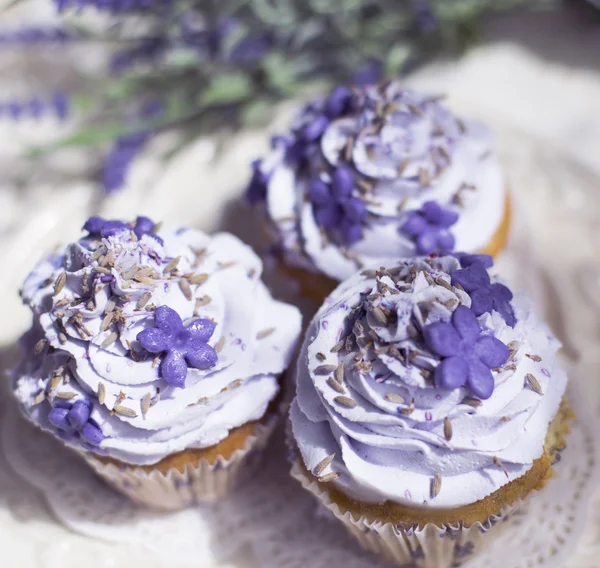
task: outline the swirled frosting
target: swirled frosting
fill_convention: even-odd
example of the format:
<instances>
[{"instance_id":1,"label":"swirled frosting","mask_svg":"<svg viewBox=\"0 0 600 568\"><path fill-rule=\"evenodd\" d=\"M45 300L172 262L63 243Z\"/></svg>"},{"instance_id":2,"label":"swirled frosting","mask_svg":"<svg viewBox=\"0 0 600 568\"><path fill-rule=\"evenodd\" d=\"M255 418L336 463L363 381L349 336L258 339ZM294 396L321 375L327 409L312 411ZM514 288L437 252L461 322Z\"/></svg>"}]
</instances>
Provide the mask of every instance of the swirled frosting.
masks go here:
<instances>
[{"instance_id":1,"label":"swirled frosting","mask_svg":"<svg viewBox=\"0 0 600 568\"><path fill-rule=\"evenodd\" d=\"M353 91L339 86L327 97L310 101L295 118L289 134L273 138L271 154L256 163L248 194L250 201L262 204L274 242L288 263L321 272L336 280L344 280L364 264L385 264L398 258L460 250L475 252L488 244L501 223L504 211L505 183L498 161L491 148L491 135L481 124L459 120L435 98L404 89L397 81L379 86L367 86ZM431 202L443 209L431 216ZM429 222L418 224L420 214Z\"/></svg>"},{"instance_id":2,"label":"swirled frosting","mask_svg":"<svg viewBox=\"0 0 600 568\"><path fill-rule=\"evenodd\" d=\"M22 299L33 311L33 327L21 338L25 357L15 373L14 388L26 417L71 445L132 464L152 464L177 451L211 446L226 438L231 429L262 417L279 390L278 377L289 364L302 325L298 309L274 300L260 279L262 264L252 250L230 234L207 235L192 229L162 230L155 234L152 222L140 217L134 226L95 218L85 224L90 234L39 263L23 283Z\"/></svg>"},{"instance_id":3,"label":"swirled frosting","mask_svg":"<svg viewBox=\"0 0 600 568\"><path fill-rule=\"evenodd\" d=\"M534 461L541 456L548 425L557 412L566 387L567 376L556 363L558 343L546 326L534 317L529 301L521 296L515 297L495 280L480 279L481 286L465 290L458 280L474 283L470 267L477 266L475 273L485 269L479 257L462 257L463 267L455 256L401 261L384 269L359 272L336 288L312 321L302 347L297 370L297 395L290 410L293 434L306 468L353 498L367 503L389 501L417 507L451 508L474 503L530 470ZM462 386L448 384L438 372L443 362L464 357L476 370L493 378L492 392L486 391L478 398L470 386L471 371L466 370ZM444 329L449 325L455 325L466 344L442 356L429 346L433 330ZM476 319L480 329L465 328L460 321ZM493 341L494 358L485 346ZM480 347L472 347L481 339Z\"/></svg>"}]
</instances>

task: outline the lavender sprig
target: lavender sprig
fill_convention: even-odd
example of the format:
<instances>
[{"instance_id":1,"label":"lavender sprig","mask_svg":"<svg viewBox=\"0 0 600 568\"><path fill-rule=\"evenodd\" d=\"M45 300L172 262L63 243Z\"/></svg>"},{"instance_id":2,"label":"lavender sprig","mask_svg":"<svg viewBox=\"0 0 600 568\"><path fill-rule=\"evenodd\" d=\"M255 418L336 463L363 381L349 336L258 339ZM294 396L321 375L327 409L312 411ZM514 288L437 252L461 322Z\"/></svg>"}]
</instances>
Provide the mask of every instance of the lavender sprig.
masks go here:
<instances>
[{"instance_id":1,"label":"lavender sprig","mask_svg":"<svg viewBox=\"0 0 600 568\"><path fill-rule=\"evenodd\" d=\"M148 98L159 99L165 108L160 127L183 129L186 141L201 133L223 127L236 128L270 118L273 105L284 99L329 90L332 86L351 82L364 84L403 74L437 54L457 52L472 35L472 24L484 15L520 5L529 8L553 5L557 0L471 0L467 4L443 0L357 0L340 5L339 0L321 0L317 3L295 0L237 2L232 0L78 0L51 0L59 13L82 19L93 10L112 17L110 24L101 32L81 34L81 25L75 31L66 26L57 29L25 28L19 32L0 32L0 45L37 45L78 41L100 41L117 47L106 75L90 81L84 92L91 103L93 119L82 131L57 145L106 144L110 148L104 171L105 189L110 192L123 185L129 166L149 138L148 128L140 128L141 133L124 128L132 108ZM50 107L32 100L27 107L20 103L2 107L3 115L13 118L39 115ZM122 25L122 19L135 14L137 26ZM66 104L55 104L56 113L63 117Z\"/></svg>"}]
</instances>

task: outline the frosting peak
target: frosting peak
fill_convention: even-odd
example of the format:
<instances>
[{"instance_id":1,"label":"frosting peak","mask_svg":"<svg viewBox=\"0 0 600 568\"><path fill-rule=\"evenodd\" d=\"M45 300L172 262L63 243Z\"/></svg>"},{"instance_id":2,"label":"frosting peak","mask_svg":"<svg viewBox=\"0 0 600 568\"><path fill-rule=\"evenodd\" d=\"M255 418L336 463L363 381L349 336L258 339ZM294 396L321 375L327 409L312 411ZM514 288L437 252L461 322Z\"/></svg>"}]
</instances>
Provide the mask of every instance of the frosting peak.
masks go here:
<instances>
[{"instance_id":1,"label":"frosting peak","mask_svg":"<svg viewBox=\"0 0 600 568\"><path fill-rule=\"evenodd\" d=\"M278 391L278 375L287 367L301 329L298 309L273 300L260 279L262 264L250 248L228 233L211 236L189 229L159 230L151 220L139 216L134 224L91 218L84 227L89 234L54 256L43 260L24 281L22 298L34 313L33 328L21 339L26 356L16 373L15 388L27 417L75 446L133 463L153 463L176 451L212 446L226 437L230 429L261 418Z\"/></svg>"},{"instance_id":2,"label":"frosting peak","mask_svg":"<svg viewBox=\"0 0 600 568\"><path fill-rule=\"evenodd\" d=\"M287 135L274 138L272 154L255 164L248 195L252 202L262 203L276 242L289 262L320 271L340 281L365 264L383 264L396 258L451 251L456 246L463 250L474 251L486 245L501 222L504 208L504 184L497 161L490 151L489 133L479 125L459 120L441 104L439 99L402 88L398 82L351 89L338 87L329 96L312 100L300 110Z\"/></svg>"},{"instance_id":3,"label":"frosting peak","mask_svg":"<svg viewBox=\"0 0 600 568\"><path fill-rule=\"evenodd\" d=\"M297 374L297 396L290 410L294 435L307 468L312 471L323 460L332 456L331 467L335 485L358 500L373 502L389 500L414 506L454 507L476 502L527 471L542 452L547 427L557 411L566 386L566 375L556 364L557 343L545 326L536 320L526 299L518 296L509 302L514 318L512 327L494 307L477 316L472 292L452 280L466 266L479 266L486 272L487 257L458 255L435 258L418 258L376 269L364 269L337 287L310 324L299 360ZM435 496L430 492L434 478L436 484ZM490 285L500 284L492 277Z\"/></svg>"}]
</instances>

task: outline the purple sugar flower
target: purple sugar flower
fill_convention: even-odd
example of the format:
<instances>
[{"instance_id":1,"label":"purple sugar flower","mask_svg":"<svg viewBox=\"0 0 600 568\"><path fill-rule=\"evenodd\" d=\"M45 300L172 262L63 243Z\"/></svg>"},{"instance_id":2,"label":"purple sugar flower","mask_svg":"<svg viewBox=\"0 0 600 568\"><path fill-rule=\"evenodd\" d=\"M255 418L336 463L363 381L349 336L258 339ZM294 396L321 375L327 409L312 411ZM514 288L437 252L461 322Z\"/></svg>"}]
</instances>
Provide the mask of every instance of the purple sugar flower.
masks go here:
<instances>
[{"instance_id":1,"label":"purple sugar flower","mask_svg":"<svg viewBox=\"0 0 600 568\"><path fill-rule=\"evenodd\" d=\"M91 417L91 413L93 408L93 403L87 399L80 399L73 403L63 402L57 403L50 411L48 415L48 421L60 431L72 435L78 435L91 445L96 446L100 444L104 438L102 431L97 424Z\"/></svg>"},{"instance_id":2,"label":"purple sugar flower","mask_svg":"<svg viewBox=\"0 0 600 568\"><path fill-rule=\"evenodd\" d=\"M477 262L483 265L486 269L493 267L494 263L491 255L483 254L454 253L454 256L458 259L460 263L462 268L466 268Z\"/></svg>"},{"instance_id":3,"label":"purple sugar flower","mask_svg":"<svg viewBox=\"0 0 600 568\"><path fill-rule=\"evenodd\" d=\"M429 201L424 204L420 210L410 212L401 228L402 231L413 237L416 247L417 254L428 255L433 253L442 254L448 253L453 249L455 242L454 237L448 229L458 220L458 214L452 210L443 209L436 201Z\"/></svg>"},{"instance_id":4,"label":"purple sugar flower","mask_svg":"<svg viewBox=\"0 0 600 568\"><path fill-rule=\"evenodd\" d=\"M499 283L491 283L490 277L484 264L480 261L474 261L466 267L455 271L451 277L453 285L460 284L471 298L471 309L475 316L479 316L485 313L491 313L493 309L499 313L510 327L514 327L516 323L516 318L511 303L513 295L510 289L504 285Z\"/></svg>"},{"instance_id":5,"label":"purple sugar flower","mask_svg":"<svg viewBox=\"0 0 600 568\"><path fill-rule=\"evenodd\" d=\"M217 354L213 348L207 344L214 331L216 324L207 318L197 319L185 326L177 312L167 306L163 305L157 308L154 315L156 327L148 328L142 331L137 335L137 339L147 351L151 353L164 354L160 367L161 375L170 386L184 388L189 366L203 370L214 367L218 360Z\"/></svg>"},{"instance_id":6,"label":"purple sugar flower","mask_svg":"<svg viewBox=\"0 0 600 568\"><path fill-rule=\"evenodd\" d=\"M107 238L115 235L120 232L133 230L139 240L145 235L149 235L155 239L162 245L164 241L158 236L154 232L155 223L150 218L143 216L138 216L133 227L129 224L119 220L106 220L98 216L94 216L87 220L82 229L88 231L89 237L98 238Z\"/></svg>"},{"instance_id":7,"label":"purple sugar flower","mask_svg":"<svg viewBox=\"0 0 600 568\"><path fill-rule=\"evenodd\" d=\"M477 397L487 399L492 395L494 388L494 380L490 369L497 368L506 362L509 356L509 350L501 341L490 335L483 335L474 313L464 306L459 306L452 315L451 322L435 322L424 327L423 334L427 345L437 355L443 359L434 371L435 384L439 388L450 390L467 385Z\"/></svg>"},{"instance_id":8,"label":"purple sugar flower","mask_svg":"<svg viewBox=\"0 0 600 568\"><path fill-rule=\"evenodd\" d=\"M367 213L366 205L362 200L351 195L355 184L352 169L341 165L333 172L331 184L318 179L314 180L309 184L308 195L313 207L315 219L318 225L332 232L343 244L352 245L359 241L362 237L363 233L361 224Z\"/></svg>"}]
</instances>

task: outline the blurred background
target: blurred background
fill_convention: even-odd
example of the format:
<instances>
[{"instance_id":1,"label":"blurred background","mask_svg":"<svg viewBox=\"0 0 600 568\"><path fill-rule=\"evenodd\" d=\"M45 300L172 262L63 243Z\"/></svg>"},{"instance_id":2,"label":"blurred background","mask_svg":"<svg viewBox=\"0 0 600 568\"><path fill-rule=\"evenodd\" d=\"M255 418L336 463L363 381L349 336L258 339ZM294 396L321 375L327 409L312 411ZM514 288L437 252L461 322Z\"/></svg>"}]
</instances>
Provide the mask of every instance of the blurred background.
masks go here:
<instances>
[{"instance_id":1,"label":"blurred background","mask_svg":"<svg viewBox=\"0 0 600 568\"><path fill-rule=\"evenodd\" d=\"M0 293L4 300L0 348L6 351L29 323L29 313L15 301L18 286L34 262L57 243L77 236L84 220L92 214L129 218L141 213L160 220L214 230L233 227L247 239L253 237L233 213L250 174L250 162L268 149L270 133L282 130L299 100L339 83L368 83L400 75L411 86L448 96L448 105L457 112L482 119L493 127L514 197L516 216L511 252L502 265L509 278L532 294L564 344L566 356L590 385L590 402L600 416L600 389L597 374L600 363L600 175L600 0L0 0L0 267ZM0 540L9 556L30 545L46 551L53 564L33 559L9 566L68 566L71 552L93 545L49 522L41 501L15 480L6 491L7 477L0 476L0 504L7 494L18 495L0 508ZM585 536L568 567L597 568L600 549L600 513L597 506L585 528ZM104 566L121 566L115 547L93 544ZM140 553L145 566L155 565Z\"/></svg>"}]
</instances>

